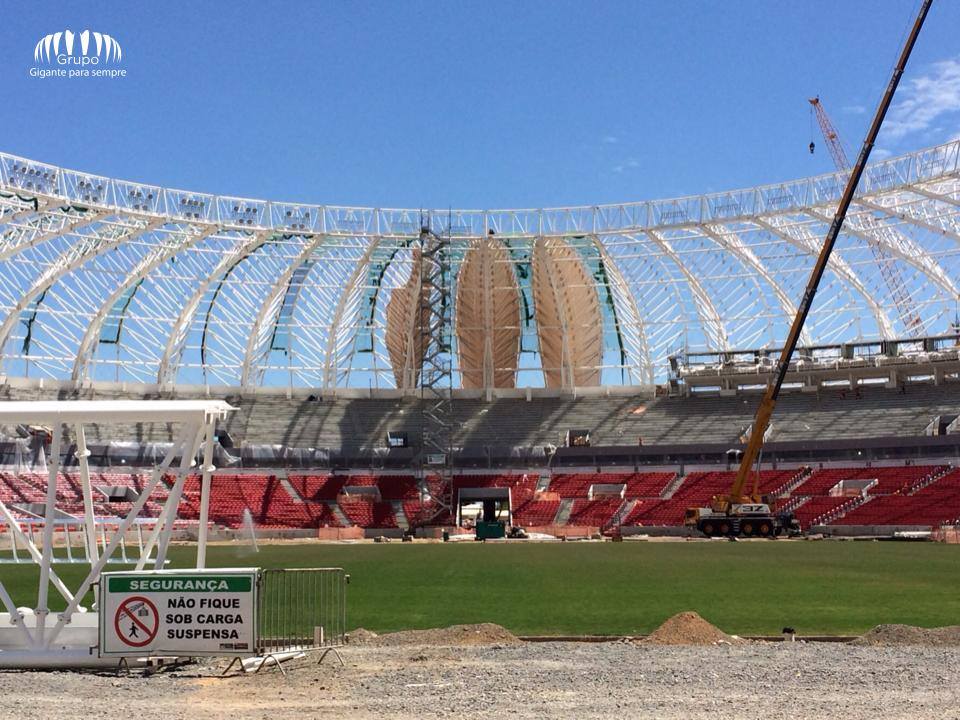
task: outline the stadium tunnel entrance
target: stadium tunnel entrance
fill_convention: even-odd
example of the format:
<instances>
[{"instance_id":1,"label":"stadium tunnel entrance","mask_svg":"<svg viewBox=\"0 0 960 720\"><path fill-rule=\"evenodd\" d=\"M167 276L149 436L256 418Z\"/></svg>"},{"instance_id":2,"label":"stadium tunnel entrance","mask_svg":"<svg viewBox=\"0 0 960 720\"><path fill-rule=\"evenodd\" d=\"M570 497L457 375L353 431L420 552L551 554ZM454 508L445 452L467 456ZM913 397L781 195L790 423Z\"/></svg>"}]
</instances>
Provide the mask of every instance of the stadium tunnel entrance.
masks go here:
<instances>
[{"instance_id":1,"label":"stadium tunnel entrance","mask_svg":"<svg viewBox=\"0 0 960 720\"><path fill-rule=\"evenodd\" d=\"M458 491L456 520L459 526L466 527L469 522L473 524L477 540L493 539L505 537L507 527L512 524L510 487L488 487L486 488L462 488Z\"/></svg>"}]
</instances>

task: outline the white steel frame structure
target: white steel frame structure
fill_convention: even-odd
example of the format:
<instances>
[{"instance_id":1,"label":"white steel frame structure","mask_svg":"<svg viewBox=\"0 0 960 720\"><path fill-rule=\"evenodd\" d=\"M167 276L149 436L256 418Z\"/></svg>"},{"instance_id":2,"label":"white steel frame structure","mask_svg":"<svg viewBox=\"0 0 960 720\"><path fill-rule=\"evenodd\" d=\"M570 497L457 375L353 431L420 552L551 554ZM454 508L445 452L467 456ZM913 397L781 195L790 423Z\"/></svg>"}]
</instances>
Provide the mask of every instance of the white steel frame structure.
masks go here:
<instances>
[{"instance_id":1,"label":"white steel frame structure","mask_svg":"<svg viewBox=\"0 0 960 720\"><path fill-rule=\"evenodd\" d=\"M198 451L203 447L200 506L196 568L205 566L213 453L216 422L235 408L221 400L138 401L111 400L107 401L41 401L0 403L0 424L28 423L50 427L51 436L42 536L39 546L21 527L20 522L7 505L0 500L0 520L39 568L37 603L31 614L18 608L0 579L0 601L7 612L0 614L0 667L73 667L102 665L89 649L96 644L96 613L89 613L80 604L91 589L97 595L96 583L105 567L113 561L151 494L158 488L165 474L176 477L136 563L138 571L150 563L158 570L164 566L185 479L194 466ZM137 495L126 515L105 532L95 517L84 424L133 424L143 422L175 423L178 429L177 438ZM64 445L64 427L70 428L76 448L84 511L79 523L83 539L83 553L90 570L74 590L57 575L54 536L57 517L57 482ZM67 605L64 611L52 616L49 604L49 592L51 585ZM97 527L103 536L98 544Z\"/></svg>"},{"instance_id":2,"label":"white steel frame structure","mask_svg":"<svg viewBox=\"0 0 960 720\"><path fill-rule=\"evenodd\" d=\"M217 196L95 176L0 153L0 363L4 376L84 383L101 382L230 387L246 392L260 387L318 389L331 394L345 388L399 390L386 343L389 300L415 273L423 223L450 239L452 302L456 303L459 271L469 250L493 235L506 251L519 302L516 362L504 369L519 388L544 386L548 372L540 351L543 346L569 347L576 342L567 306L589 301L601 311L589 321L602 325L600 363L580 375L603 385L649 385L668 377L670 355L780 344L846 179L841 172L737 191L656 201L546 209L429 211L311 205ZM960 287L960 140L868 166L805 330L806 345L942 334L957 316ZM563 248L545 268L581 262L587 287L567 288L555 299L561 321L554 327L539 327L532 279L535 247ZM871 248L879 243L897 265L911 308L893 296ZM459 352L453 347L454 387L460 387ZM923 327L904 327L903 317L919 318Z\"/></svg>"}]
</instances>

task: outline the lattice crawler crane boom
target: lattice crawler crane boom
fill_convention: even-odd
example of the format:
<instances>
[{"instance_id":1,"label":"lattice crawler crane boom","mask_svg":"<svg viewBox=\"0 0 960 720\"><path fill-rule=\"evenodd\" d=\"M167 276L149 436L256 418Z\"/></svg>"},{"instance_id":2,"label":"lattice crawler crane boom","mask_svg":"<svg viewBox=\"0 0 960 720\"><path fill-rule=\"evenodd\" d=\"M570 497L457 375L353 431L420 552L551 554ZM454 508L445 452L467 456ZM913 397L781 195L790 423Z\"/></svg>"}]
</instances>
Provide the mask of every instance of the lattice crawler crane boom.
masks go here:
<instances>
[{"instance_id":1,"label":"lattice crawler crane boom","mask_svg":"<svg viewBox=\"0 0 960 720\"><path fill-rule=\"evenodd\" d=\"M887 248L888 244L896 244L895 233L876 219L873 215L867 214L861 216L861 227L879 269L884 282L897 308L898 313L907 334L915 337L924 334L924 324L916 309L916 305L903 278L896 260ZM815 115L822 134L837 170L843 172L849 171L851 167L838 133L817 96L808 100ZM811 142L810 147L812 152L815 145Z\"/></svg>"}]
</instances>

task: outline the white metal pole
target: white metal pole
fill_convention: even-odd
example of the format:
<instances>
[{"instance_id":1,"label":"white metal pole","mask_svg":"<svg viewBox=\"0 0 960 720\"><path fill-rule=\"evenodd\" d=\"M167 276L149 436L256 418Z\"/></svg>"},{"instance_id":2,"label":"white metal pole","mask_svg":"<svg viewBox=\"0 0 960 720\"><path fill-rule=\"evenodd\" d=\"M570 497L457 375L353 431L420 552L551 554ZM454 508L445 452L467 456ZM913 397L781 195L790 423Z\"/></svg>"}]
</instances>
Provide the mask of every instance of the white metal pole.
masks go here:
<instances>
[{"instance_id":1,"label":"white metal pole","mask_svg":"<svg viewBox=\"0 0 960 720\"><path fill-rule=\"evenodd\" d=\"M183 476L178 476L177 480L171 489L159 516L154 524L148 537L147 543L142 551L135 567L138 571L143 569L151 553L156 545L166 519L171 513L175 513L176 505L179 501L179 495L174 498L178 486L182 484ZM190 425L182 428L176 442L169 452L168 457L164 459L164 466L168 465L175 455L178 447L182 449L191 434L196 432L196 425ZM161 471L155 468L154 474Z\"/></svg>"},{"instance_id":2,"label":"white metal pole","mask_svg":"<svg viewBox=\"0 0 960 720\"><path fill-rule=\"evenodd\" d=\"M33 639L31 634L24 622L23 617L11 598L2 582L0 582L0 599L6 607L10 617L10 623L19 627L22 633L24 633L26 639L29 646L33 646Z\"/></svg>"},{"instance_id":3,"label":"white metal pole","mask_svg":"<svg viewBox=\"0 0 960 720\"><path fill-rule=\"evenodd\" d=\"M84 537L87 548L87 556L91 566L99 557L97 546L94 514L91 482L90 482L88 458L90 454L85 441L85 432L82 423L76 423L75 430L77 449L76 454L79 462L84 508Z\"/></svg>"},{"instance_id":4,"label":"white metal pole","mask_svg":"<svg viewBox=\"0 0 960 720\"><path fill-rule=\"evenodd\" d=\"M19 553L17 543L17 535L12 525L8 525L10 533L13 563L19 563Z\"/></svg>"},{"instance_id":5,"label":"white metal pole","mask_svg":"<svg viewBox=\"0 0 960 720\"><path fill-rule=\"evenodd\" d=\"M46 618L49 612L48 605L49 577L52 559L54 524L56 506L57 480L59 472L62 429L61 423L57 422L53 424L52 431L53 435L48 470L48 480L44 521L42 557L40 571L37 607L35 612L37 625L37 647L43 647Z\"/></svg>"},{"instance_id":6,"label":"white metal pole","mask_svg":"<svg viewBox=\"0 0 960 720\"><path fill-rule=\"evenodd\" d=\"M67 561L72 564L73 558L71 540L70 529L69 524L64 523L62 526L64 532L66 547L67 557Z\"/></svg>"},{"instance_id":7,"label":"white metal pole","mask_svg":"<svg viewBox=\"0 0 960 720\"><path fill-rule=\"evenodd\" d=\"M198 533L198 540L196 565L199 570L205 567L206 550L208 531L209 506L211 487L211 475L215 468L212 463L213 457L213 447L215 418L208 418L206 430L201 485L200 514L200 523Z\"/></svg>"},{"instance_id":8,"label":"white metal pole","mask_svg":"<svg viewBox=\"0 0 960 720\"><path fill-rule=\"evenodd\" d=\"M202 430L194 423L190 428L190 432L185 435L181 453L181 460L177 480L169 496L162 529L157 547L157 555L155 565L155 569L162 569L165 563L168 548L186 476L190 468L194 463L194 459L199 446Z\"/></svg>"},{"instance_id":9,"label":"white metal pole","mask_svg":"<svg viewBox=\"0 0 960 720\"><path fill-rule=\"evenodd\" d=\"M138 557L142 557L144 548L143 538L142 523L138 522L135 526L136 527L138 550Z\"/></svg>"},{"instance_id":10,"label":"white metal pole","mask_svg":"<svg viewBox=\"0 0 960 720\"><path fill-rule=\"evenodd\" d=\"M19 537L24 547L27 551L34 563L38 565L42 564L42 554L33 541L23 530L12 515L4 503L0 500L0 514L7 523L13 532L15 537ZM49 573L50 581L68 603L72 600L73 596L51 567ZM32 530L32 525L27 526Z\"/></svg>"}]
</instances>

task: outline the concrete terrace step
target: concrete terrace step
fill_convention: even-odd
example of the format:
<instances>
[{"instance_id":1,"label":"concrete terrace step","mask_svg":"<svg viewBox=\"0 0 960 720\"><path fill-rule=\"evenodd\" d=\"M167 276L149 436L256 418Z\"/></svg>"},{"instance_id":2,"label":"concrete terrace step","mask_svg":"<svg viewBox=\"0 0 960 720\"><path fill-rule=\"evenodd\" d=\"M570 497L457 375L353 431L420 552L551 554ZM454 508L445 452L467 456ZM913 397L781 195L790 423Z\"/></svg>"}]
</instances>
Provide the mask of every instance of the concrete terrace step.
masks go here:
<instances>
[{"instance_id":1,"label":"concrete terrace step","mask_svg":"<svg viewBox=\"0 0 960 720\"><path fill-rule=\"evenodd\" d=\"M567 498L561 500L557 513L554 518L554 525L564 525L568 522L574 502L574 498Z\"/></svg>"},{"instance_id":2,"label":"concrete terrace step","mask_svg":"<svg viewBox=\"0 0 960 720\"><path fill-rule=\"evenodd\" d=\"M813 470L809 467L804 467L786 484L780 488L774 495L778 498L785 498L790 497L797 488L812 475Z\"/></svg>"},{"instance_id":3,"label":"concrete terrace step","mask_svg":"<svg viewBox=\"0 0 960 720\"><path fill-rule=\"evenodd\" d=\"M409 529L409 522L407 517L403 508L403 501L392 501L392 506L398 527L405 531Z\"/></svg>"},{"instance_id":4,"label":"concrete terrace step","mask_svg":"<svg viewBox=\"0 0 960 720\"><path fill-rule=\"evenodd\" d=\"M294 503L303 504L305 501L296 490L289 481L286 473L281 471L277 471L276 475L281 484L290 496Z\"/></svg>"},{"instance_id":5,"label":"concrete terrace step","mask_svg":"<svg viewBox=\"0 0 960 720\"><path fill-rule=\"evenodd\" d=\"M810 500L811 496L803 495L792 497L780 508L780 512L794 512L805 503Z\"/></svg>"},{"instance_id":6,"label":"concrete terrace step","mask_svg":"<svg viewBox=\"0 0 960 720\"><path fill-rule=\"evenodd\" d=\"M851 499L851 502L845 503L839 507L824 514L814 520L810 525L826 525L843 518L848 513L880 496L867 495Z\"/></svg>"},{"instance_id":7,"label":"concrete terrace step","mask_svg":"<svg viewBox=\"0 0 960 720\"><path fill-rule=\"evenodd\" d=\"M925 488L935 483L956 468L949 466L944 466L939 470L932 473L911 488L908 494L913 495Z\"/></svg>"},{"instance_id":8,"label":"concrete terrace step","mask_svg":"<svg viewBox=\"0 0 960 720\"><path fill-rule=\"evenodd\" d=\"M330 501L325 504L330 508L332 513L343 527L349 527L353 525L352 521L345 514L337 502Z\"/></svg>"},{"instance_id":9,"label":"concrete terrace step","mask_svg":"<svg viewBox=\"0 0 960 720\"><path fill-rule=\"evenodd\" d=\"M664 489L660 495L661 499L670 499L682 485L686 478L687 477L678 473L675 477Z\"/></svg>"},{"instance_id":10,"label":"concrete terrace step","mask_svg":"<svg viewBox=\"0 0 960 720\"><path fill-rule=\"evenodd\" d=\"M605 527L608 528L616 527L622 524L623 522L629 515L637 504L638 500L625 500L617 511L613 515Z\"/></svg>"}]
</instances>

